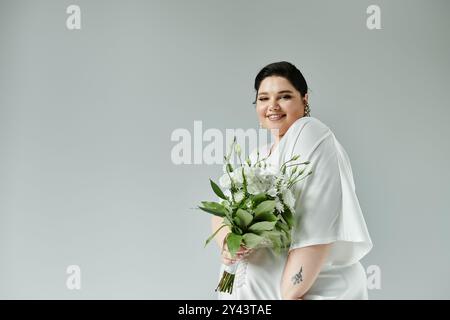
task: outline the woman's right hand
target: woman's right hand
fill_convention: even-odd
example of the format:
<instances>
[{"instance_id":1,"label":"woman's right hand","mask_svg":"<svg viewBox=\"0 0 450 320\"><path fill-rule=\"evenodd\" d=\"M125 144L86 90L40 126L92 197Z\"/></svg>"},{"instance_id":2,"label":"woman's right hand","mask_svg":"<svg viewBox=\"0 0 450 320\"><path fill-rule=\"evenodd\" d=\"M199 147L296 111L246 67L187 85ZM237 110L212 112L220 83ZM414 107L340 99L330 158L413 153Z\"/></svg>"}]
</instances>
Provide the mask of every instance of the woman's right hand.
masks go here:
<instances>
[{"instance_id":1,"label":"woman's right hand","mask_svg":"<svg viewBox=\"0 0 450 320\"><path fill-rule=\"evenodd\" d=\"M221 253L222 261L225 265L230 265L248 256L248 255L254 250L241 245L234 258L231 257L231 254L228 249L226 241L226 236L223 242L222 251Z\"/></svg>"}]
</instances>

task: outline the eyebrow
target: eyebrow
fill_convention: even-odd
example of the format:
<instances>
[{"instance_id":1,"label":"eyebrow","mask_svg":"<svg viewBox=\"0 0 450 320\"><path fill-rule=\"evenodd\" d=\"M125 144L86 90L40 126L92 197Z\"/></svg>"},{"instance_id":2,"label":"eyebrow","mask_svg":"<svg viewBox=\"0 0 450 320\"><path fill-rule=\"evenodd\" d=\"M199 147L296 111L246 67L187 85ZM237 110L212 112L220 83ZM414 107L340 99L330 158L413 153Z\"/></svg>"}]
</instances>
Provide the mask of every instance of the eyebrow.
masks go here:
<instances>
[{"instance_id":1,"label":"eyebrow","mask_svg":"<svg viewBox=\"0 0 450 320\"><path fill-rule=\"evenodd\" d=\"M279 91L278 94L285 93L293 93L292 91L288 90L281 90L283 91ZM260 92L262 93L258 93L258 97L259 95L268 94L267 92Z\"/></svg>"}]
</instances>

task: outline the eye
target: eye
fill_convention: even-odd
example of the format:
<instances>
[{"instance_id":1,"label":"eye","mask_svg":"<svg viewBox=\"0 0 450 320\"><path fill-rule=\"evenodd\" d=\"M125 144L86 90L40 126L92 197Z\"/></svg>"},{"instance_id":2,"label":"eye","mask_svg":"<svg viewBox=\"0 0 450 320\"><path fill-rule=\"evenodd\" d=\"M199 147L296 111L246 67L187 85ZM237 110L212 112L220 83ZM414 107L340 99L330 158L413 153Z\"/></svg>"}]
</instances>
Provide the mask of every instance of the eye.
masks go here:
<instances>
[{"instance_id":1,"label":"eye","mask_svg":"<svg viewBox=\"0 0 450 320\"><path fill-rule=\"evenodd\" d=\"M262 101L264 101L268 99L266 98L260 98L257 100Z\"/></svg>"},{"instance_id":2,"label":"eye","mask_svg":"<svg viewBox=\"0 0 450 320\"><path fill-rule=\"evenodd\" d=\"M289 95L285 95L281 98L290 99L291 99L291 96Z\"/></svg>"}]
</instances>

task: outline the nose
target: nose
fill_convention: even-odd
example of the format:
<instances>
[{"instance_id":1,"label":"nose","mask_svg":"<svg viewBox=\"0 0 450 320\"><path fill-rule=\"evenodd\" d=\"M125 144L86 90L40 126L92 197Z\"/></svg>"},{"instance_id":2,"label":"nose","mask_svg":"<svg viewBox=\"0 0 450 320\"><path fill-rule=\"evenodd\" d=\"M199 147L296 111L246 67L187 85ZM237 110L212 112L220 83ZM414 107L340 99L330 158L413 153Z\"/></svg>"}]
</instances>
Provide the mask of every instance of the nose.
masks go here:
<instances>
[{"instance_id":1,"label":"nose","mask_svg":"<svg viewBox=\"0 0 450 320\"><path fill-rule=\"evenodd\" d=\"M277 110L281 108L280 107L276 100L272 100L269 105L269 111L273 110Z\"/></svg>"},{"instance_id":2,"label":"nose","mask_svg":"<svg viewBox=\"0 0 450 320\"><path fill-rule=\"evenodd\" d=\"M269 111L275 110L279 110L280 108L280 107L276 102L272 104L269 106Z\"/></svg>"}]
</instances>

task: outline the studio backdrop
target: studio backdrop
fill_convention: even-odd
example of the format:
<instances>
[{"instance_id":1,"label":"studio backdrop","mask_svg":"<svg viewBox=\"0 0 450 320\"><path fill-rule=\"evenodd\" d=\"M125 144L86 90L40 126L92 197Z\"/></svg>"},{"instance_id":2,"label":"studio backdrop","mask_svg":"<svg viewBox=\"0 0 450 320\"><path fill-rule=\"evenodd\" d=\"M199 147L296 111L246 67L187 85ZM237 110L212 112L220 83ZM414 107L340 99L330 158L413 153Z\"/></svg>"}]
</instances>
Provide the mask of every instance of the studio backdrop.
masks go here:
<instances>
[{"instance_id":1,"label":"studio backdrop","mask_svg":"<svg viewBox=\"0 0 450 320\"><path fill-rule=\"evenodd\" d=\"M217 244L203 245L211 232L211 216L195 208L202 200L215 200L208 179L217 180L222 173L222 165L205 156L211 131L223 136L222 150L227 148L226 130L258 130L253 83L257 72L268 63L287 60L301 70L308 84L311 114L331 128L351 159L356 191L374 246L362 262L368 276L369 299L450 299L449 206L450 107L448 95L450 91L450 2L445 0L309 1L244 1L204 0L174 1L0 0L0 299L214 299L221 261ZM179 158L180 142L184 149Z\"/></svg>"}]
</instances>

